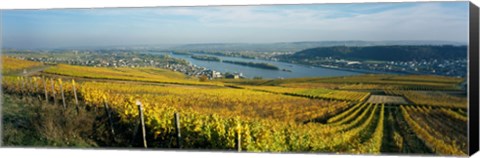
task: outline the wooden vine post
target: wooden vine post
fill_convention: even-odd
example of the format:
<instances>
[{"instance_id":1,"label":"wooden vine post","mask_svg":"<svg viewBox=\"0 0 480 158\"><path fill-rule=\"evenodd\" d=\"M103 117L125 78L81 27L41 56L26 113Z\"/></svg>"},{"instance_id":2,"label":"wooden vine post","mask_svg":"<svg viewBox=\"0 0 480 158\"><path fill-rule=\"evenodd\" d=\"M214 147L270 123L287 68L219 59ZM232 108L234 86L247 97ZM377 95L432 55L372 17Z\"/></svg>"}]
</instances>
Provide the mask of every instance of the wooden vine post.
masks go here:
<instances>
[{"instance_id":1,"label":"wooden vine post","mask_svg":"<svg viewBox=\"0 0 480 158\"><path fill-rule=\"evenodd\" d=\"M58 80L59 82L61 94L63 106L65 110L66 108L66 104L64 92L63 87L63 83L61 79L59 78Z\"/></svg>"},{"instance_id":2,"label":"wooden vine post","mask_svg":"<svg viewBox=\"0 0 480 158\"><path fill-rule=\"evenodd\" d=\"M76 89L76 85L74 79L72 79L72 85L74 96L76 107L77 114L79 111L79 105Z\"/></svg>"},{"instance_id":3,"label":"wooden vine post","mask_svg":"<svg viewBox=\"0 0 480 158\"><path fill-rule=\"evenodd\" d=\"M25 81L23 75L20 79L22 84L21 89L22 95L24 99L25 97L26 90L25 85Z\"/></svg>"},{"instance_id":4,"label":"wooden vine post","mask_svg":"<svg viewBox=\"0 0 480 158\"><path fill-rule=\"evenodd\" d=\"M142 129L142 135L144 148L147 148L146 133L144 121L144 117L142 103L138 100L137 99L136 103L138 107L139 113L140 124Z\"/></svg>"},{"instance_id":5,"label":"wooden vine post","mask_svg":"<svg viewBox=\"0 0 480 158\"><path fill-rule=\"evenodd\" d=\"M21 82L21 90L23 93L24 88L24 84L23 77L19 77L19 79Z\"/></svg>"},{"instance_id":6,"label":"wooden vine post","mask_svg":"<svg viewBox=\"0 0 480 158\"><path fill-rule=\"evenodd\" d=\"M30 85L31 87L29 80L29 78L28 77L24 77L25 87L27 97L28 95L29 97L31 93L30 92Z\"/></svg>"},{"instance_id":7,"label":"wooden vine post","mask_svg":"<svg viewBox=\"0 0 480 158\"><path fill-rule=\"evenodd\" d=\"M54 82L53 78L49 79L51 80L51 86L52 92L53 102L55 106L57 105L56 98L55 86L55 82Z\"/></svg>"},{"instance_id":8,"label":"wooden vine post","mask_svg":"<svg viewBox=\"0 0 480 158\"><path fill-rule=\"evenodd\" d=\"M177 111L174 115L175 124L177 136L177 142L178 148L182 148L182 140L180 126L180 116L178 115L180 115Z\"/></svg>"},{"instance_id":9,"label":"wooden vine post","mask_svg":"<svg viewBox=\"0 0 480 158\"><path fill-rule=\"evenodd\" d=\"M33 83L34 87L33 94L37 94L38 98L41 98L39 93L38 93L40 88L38 87L40 87L38 82L38 78L37 77L33 77Z\"/></svg>"},{"instance_id":10,"label":"wooden vine post","mask_svg":"<svg viewBox=\"0 0 480 158\"><path fill-rule=\"evenodd\" d=\"M27 88L29 92L29 95L33 96L34 94L34 86L35 88L34 82L34 78L30 77L27 77L27 80L28 88Z\"/></svg>"},{"instance_id":11,"label":"wooden vine post","mask_svg":"<svg viewBox=\"0 0 480 158\"><path fill-rule=\"evenodd\" d=\"M27 90L28 94L27 92L28 95L33 95L33 88L34 86L32 80L34 78L28 77L26 77L26 82Z\"/></svg>"},{"instance_id":12,"label":"wooden vine post","mask_svg":"<svg viewBox=\"0 0 480 158\"><path fill-rule=\"evenodd\" d=\"M43 77L42 76L42 80L44 88L45 100L48 105L48 95L47 86L47 82L45 78Z\"/></svg>"},{"instance_id":13,"label":"wooden vine post","mask_svg":"<svg viewBox=\"0 0 480 158\"><path fill-rule=\"evenodd\" d=\"M28 77L24 77L25 87L25 89L26 93L25 93L28 97L30 95L30 91L29 88L30 90L29 78Z\"/></svg>"},{"instance_id":14,"label":"wooden vine post","mask_svg":"<svg viewBox=\"0 0 480 158\"><path fill-rule=\"evenodd\" d=\"M237 132L237 144L236 142L238 152L241 152L242 151L241 144L241 128L240 123L237 123L237 127L236 132L237 130L236 134Z\"/></svg>"},{"instance_id":15,"label":"wooden vine post","mask_svg":"<svg viewBox=\"0 0 480 158\"><path fill-rule=\"evenodd\" d=\"M36 77L31 77L31 81L30 79L31 83L31 94L34 95L35 95L37 91L37 87L38 83L35 81L37 81Z\"/></svg>"},{"instance_id":16,"label":"wooden vine post","mask_svg":"<svg viewBox=\"0 0 480 158\"><path fill-rule=\"evenodd\" d=\"M40 100L38 101L42 101L42 98L39 92L40 92L40 86L38 80L40 80L36 77L32 77L33 83L32 82L33 86L33 90L32 94L34 95L36 94L38 99Z\"/></svg>"},{"instance_id":17,"label":"wooden vine post","mask_svg":"<svg viewBox=\"0 0 480 158\"><path fill-rule=\"evenodd\" d=\"M111 133L113 137L115 134L113 126L113 122L111 114L109 108L107 101L107 99L105 95L103 95L104 103L104 109L106 114L107 114L109 120L110 130Z\"/></svg>"},{"instance_id":18,"label":"wooden vine post","mask_svg":"<svg viewBox=\"0 0 480 158\"><path fill-rule=\"evenodd\" d=\"M13 83L15 84L15 91L20 91L21 93L21 88L20 90L21 86L20 77L17 77L16 80L18 82Z\"/></svg>"}]
</instances>

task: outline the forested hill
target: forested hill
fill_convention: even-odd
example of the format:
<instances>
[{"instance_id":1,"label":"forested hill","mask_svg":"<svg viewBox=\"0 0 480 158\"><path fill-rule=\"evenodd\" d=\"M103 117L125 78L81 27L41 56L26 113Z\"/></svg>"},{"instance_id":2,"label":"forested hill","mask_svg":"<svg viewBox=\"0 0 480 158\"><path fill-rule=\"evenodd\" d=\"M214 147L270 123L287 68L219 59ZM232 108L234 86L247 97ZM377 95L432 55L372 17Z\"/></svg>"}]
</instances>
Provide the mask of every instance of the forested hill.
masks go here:
<instances>
[{"instance_id":1,"label":"forested hill","mask_svg":"<svg viewBox=\"0 0 480 158\"><path fill-rule=\"evenodd\" d=\"M378 46L356 47L341 46L327 47L320 47L303 50L291 55L286 55L281 57L281 58L298 60L319 58L330 57L345 59L358 60L368 60L391 61L406 61L428 59L436 59L440 60L445 59L467 59L467 46L458 46L444 45L442 46Z\"/></svg>"},{"instance_id":2,"label":"forested hill","mask_svg":"<svg viewBox=\"0 0 480 158\"><path fill-rule=\"evenodd\" d=\"M215 52L222 51L231 51L238 52L245 51L268 52L275 52L279 51L282 52L286 51L291 52L297 52L306 49L320 47L324 47L345 46L354 47L377 46L383 46L396 45L400 46L415 45L431 45L435 46L444 45L466 45L460 42L444 41L414 41L416 40L408 41L364 41L350 40L348 41L314 41L292 42L266 43L215 43L193 44L179 45L181 46L171 47L172 50L181 51L211 51Z\"/></svg>"}]
</instances>

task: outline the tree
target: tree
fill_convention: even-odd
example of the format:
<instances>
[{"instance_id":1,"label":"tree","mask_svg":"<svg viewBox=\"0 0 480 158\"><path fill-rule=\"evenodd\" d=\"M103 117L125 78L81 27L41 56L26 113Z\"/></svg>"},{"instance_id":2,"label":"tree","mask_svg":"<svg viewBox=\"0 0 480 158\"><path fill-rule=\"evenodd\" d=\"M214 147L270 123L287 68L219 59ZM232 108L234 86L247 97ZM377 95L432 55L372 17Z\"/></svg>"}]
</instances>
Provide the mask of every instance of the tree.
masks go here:
<instances>
[{"instance_id":1,"label":"tree","mask_svg":"<svg viewBox=\"0 0 480 158\"><path fill-rule=\"evenodd\" d=\"M258 80L264 79L263 78L259 76L255 76L254 78L253 76L253 79Z\"/></svg>"},{"instance_id":2,"label":"tree","mask_svg":"<svg viewBox=\"0 0 480 158\"><path fill-rule=\"evenodd\" d=\"M208 80L208 77L204 75L200 75L202 76L199 76L199 80L202 82L204 82Z\"/></svg>"}]
</instances>

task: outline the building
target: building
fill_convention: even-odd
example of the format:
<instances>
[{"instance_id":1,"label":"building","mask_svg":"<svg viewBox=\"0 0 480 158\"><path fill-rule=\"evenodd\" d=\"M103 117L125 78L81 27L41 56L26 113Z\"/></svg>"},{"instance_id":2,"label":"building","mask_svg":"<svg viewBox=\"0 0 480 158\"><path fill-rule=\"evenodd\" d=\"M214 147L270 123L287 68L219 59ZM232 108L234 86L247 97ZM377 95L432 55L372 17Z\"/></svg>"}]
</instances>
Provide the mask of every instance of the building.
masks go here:
<instances>
[{"instance_id":1,"label":"building","mask_svg":"<svg viewBox=\"0 0 480 158\"><path fill-rule=\"evenodd\" d=\"M361 64L361 62L357 61L348 61L347 64L348 65Z\"/></svg>"},{"instance_id":2,"label":"building","mask_svg":"<svg viewBox=\"0 0 480 158\"><path fill-rule=\"evenodd\" d=\"M221 72L213 71L212 69L211 76L213 78L221 78L222 77Z\"/></svg>"},{"instance_id":3,"label":"building","mask_svg":"<svg viewBox=\"0 0 480 158\"><path fill-rule=\"evenodd\" d=\"M238 79L241 77L237 74L228 74L224 76L226 77L224 78L234 79Z\"/></svg>"}]
</instances>

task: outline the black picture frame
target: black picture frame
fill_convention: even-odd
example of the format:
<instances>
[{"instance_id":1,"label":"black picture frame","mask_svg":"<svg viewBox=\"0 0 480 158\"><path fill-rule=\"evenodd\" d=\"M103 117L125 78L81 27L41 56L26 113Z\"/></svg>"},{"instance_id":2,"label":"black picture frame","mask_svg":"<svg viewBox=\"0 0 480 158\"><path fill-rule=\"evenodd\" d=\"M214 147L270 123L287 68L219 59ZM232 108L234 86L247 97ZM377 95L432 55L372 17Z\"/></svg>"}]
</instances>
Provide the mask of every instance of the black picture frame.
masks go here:
<instances>
[{"instance_id":1,"label":"black picture frame","mask_svg":"<svg viewBox=\"0 0 480 158\"><path fill-rule=\"evenodd\" d=\"M469 90L468 94L469 96L469 141L470 139L469 146L469 154L472 155L479 151L479 134L480 136L479 129L479 8L474 4L470 1L469 12L470 10L469 17L469 50Z\"/></svg>"}]
</instances>

